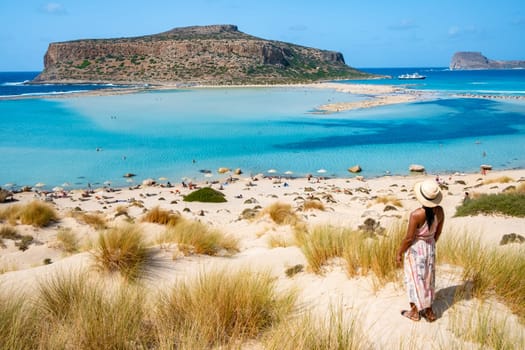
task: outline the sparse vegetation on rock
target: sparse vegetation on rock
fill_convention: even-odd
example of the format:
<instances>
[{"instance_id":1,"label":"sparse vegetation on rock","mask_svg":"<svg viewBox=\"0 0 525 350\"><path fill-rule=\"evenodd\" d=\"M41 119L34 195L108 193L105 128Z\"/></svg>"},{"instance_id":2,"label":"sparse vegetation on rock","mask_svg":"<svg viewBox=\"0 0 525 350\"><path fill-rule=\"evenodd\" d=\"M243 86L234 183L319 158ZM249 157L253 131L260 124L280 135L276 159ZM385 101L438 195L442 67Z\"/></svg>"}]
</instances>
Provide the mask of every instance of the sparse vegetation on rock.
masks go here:
<instances>
[{"instance_id":1,"label":"sparse vegetation on rock","mask_svg":"<svg viewBox=\"0 0 525 350\"><path fill-rule=\"evenodd\" d=\"M341 53L301 46L283 42L262 39L243 33L235 25L212 25L178 28L159 34L128 38L79 40L65 42L51 43L44 57L45 70L34 80L41 82L95 82L213 84L227 85L236 84L271 84L312 82L321 80L365 78L369 75L347 66Z\"/></svg>"}]
</instances>

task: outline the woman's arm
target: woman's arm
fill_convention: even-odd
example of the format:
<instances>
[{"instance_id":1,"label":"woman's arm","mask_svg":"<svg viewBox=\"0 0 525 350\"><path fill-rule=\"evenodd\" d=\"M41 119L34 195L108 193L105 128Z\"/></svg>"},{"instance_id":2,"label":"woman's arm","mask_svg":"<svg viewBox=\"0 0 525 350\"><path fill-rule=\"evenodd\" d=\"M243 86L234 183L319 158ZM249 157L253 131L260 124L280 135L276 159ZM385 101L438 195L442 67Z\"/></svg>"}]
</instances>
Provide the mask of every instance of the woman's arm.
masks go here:
<instances>
[{"instance_id":1,"label":"woman's arm","mask_svg":"<svg viewBox=\"0 0 525 350\"><path fill-rule=\"evenodd\" d=\"M417 209L412 212L409 219L409 223L406 235L401 243L396 259L397 263L400 264L402 260L403 255L413 242L415 238L416 231L422 221L425 220L425 212L421 209Z\"/></svg>"},{"instance_id":2,"label":"woman's arm","mask_svg":"<svg viewBox=\"0 0 525 350\"><path fill-rule=\"evenodd\" d=\"M438 224L436 230L436 232L434 238L436 242L437 242L441 234L445 218L444 217L444 213L443 208L439 206L439 207L436 208L436 216L438 220Z\"/></svg>"}]
</instances>

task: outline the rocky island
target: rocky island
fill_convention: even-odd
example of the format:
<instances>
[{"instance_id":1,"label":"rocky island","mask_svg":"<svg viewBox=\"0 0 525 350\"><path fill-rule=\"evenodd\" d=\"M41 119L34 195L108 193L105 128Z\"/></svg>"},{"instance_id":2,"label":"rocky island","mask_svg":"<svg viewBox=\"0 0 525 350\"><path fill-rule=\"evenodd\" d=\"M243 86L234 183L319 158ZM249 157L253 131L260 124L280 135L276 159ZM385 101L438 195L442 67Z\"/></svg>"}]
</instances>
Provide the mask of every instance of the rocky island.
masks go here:
<instances>
[{"instance_id":1,"label":"rocky island","mask_svg":"<svg viewBox=\"0 0 525 350\"><path fill-rule=\"evenodd\" d=\"M513 60L493 60L483 56L481 52L456 52L453 56L449 68L452 70L465 70L488 69L510 69L525 68L525 61Z\"/></svg>"},{"instance_id":2,"label":"rocky island","mask_svg":"<svg viewBox=\"0 0 525 350\"><path fill-rule=\"evenodd\" d=\"M177 28L158 34L126 38L104 39L90 39L51 43L44 57L44 71L33 81L39 83L75 83L88 82L92 83L149 84L201 84L216 85L306 83L324 80L364 78L370 76L346 65L342 54L338 52L316 49L278 41L266 40L243 33L234 25L212 25Z\"/></svg>"}]
</instances>

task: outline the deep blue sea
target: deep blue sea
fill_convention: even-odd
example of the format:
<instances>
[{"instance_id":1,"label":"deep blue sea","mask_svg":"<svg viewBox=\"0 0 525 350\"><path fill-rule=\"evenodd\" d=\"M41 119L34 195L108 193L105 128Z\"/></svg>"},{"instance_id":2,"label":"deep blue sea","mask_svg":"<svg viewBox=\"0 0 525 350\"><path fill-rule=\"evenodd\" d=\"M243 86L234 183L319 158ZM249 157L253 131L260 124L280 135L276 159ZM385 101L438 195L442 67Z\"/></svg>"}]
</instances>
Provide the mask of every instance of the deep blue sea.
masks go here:
<instances>
[{"instance_id":1,"label":"deep blue sea","mask_svg":"<svg viewBox=\"0 0 525 350\"><path fill-rule=\"evenodd\" d=\"M22 83L36 76L36 72L0 73L0 96L32 94L43 95L28 99L0 100L0 152L2 159L0 170L0 186L13 187L43 183L49 188L64 184L73 188L110 183L115 186L129 185L130 180L123 177L124 173L134 173L133 183L140 183L143 179L164 177L177 184L184 178L198 180L223 178L216 171L219 167L240 168L247 174L267 173L273 168L278 175L290 171L296 176L313 175L352 177L347 168L359 163L367 177L389 174L407 175L410 163L423 164L429 173L471 172L478 171L481 164L490 164L496 169L525 168L525 99L502 99L464 98L457 94L496 95L511 97L525 96L525 70L479 71L449 71L443 68L406 68L382 69L362 69L377 74L391 75L395 78L362 82L372 84L394 84L434 93L435 100L326 114L312 113L318 105L333 102L355 101L366 97L328 90L305 88L227 88L150 91L124 95L90 96L70 96L66 98L50 98L46 95L99 88L93 85L27 85ZM425 80L397 80L399 74L415 72L428 76Z\"/></svg>"}]
</instances>

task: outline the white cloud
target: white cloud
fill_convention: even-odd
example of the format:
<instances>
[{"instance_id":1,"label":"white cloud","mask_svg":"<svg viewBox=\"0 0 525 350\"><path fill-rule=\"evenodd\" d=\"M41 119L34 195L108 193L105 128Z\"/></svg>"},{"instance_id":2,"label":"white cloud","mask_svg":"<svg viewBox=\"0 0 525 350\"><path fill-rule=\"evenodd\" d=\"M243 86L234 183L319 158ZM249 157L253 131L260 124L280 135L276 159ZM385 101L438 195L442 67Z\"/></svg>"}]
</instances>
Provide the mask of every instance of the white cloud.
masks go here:
<instances>
[{"instance_id":1,"label":"white cloud","mask_svg":"<svg viewBox=\"0 0 525 350\"><path fill-rule=\"evenodd\" d=\"M448 36L451 37L456 37L460 35L460 28L457 26L453 26L449 28L448 32Z\"/></svg>"},{"instance_id":2,"label":"white cloud","mask_svg":"<svg viewBox=\"0 0 525 350\"><path fill-rule=\"evenodd\" d=\"M525 17L518 17L520 18L516 18L510 22L514 25L519 26L524 26L525 24Z\"/></svg>"},{"instance_id":3,"label":"white cloud","mask_svg":"<svg viewBox=\"0 0 525 350\"><path fill-rule=\"evenodd\" d=\"M58 3L50 2L52 3L47 3L43 5L40 7L40 11L47 14L59 15L66 14L67 12L65 8L62 4Z\"/></svg>"},{"instance_id":4,"label":"white cloud","mask_svg":"<svg viewBox=\"0 0 525 350\"><path fill-rule=\"evenodd\" d=\"M411 20L407 19L403 19L398 23L393 24L388 26L389 29L396 30L406 30L413 29L419 27Z\"/></svg>"},{"instance_id":5,"label":"white cloud","mask_svg":"<svg viewBox=\"0 0 525 350\"><path fill-rule=\"evenodd\" d=\"M481 34L481 32L477 27L473 26L469 26L461 27L455 25L448 28L448 36L451 38L456 38L466 36L477 36Z\"/></svg>"}]
</instances>

